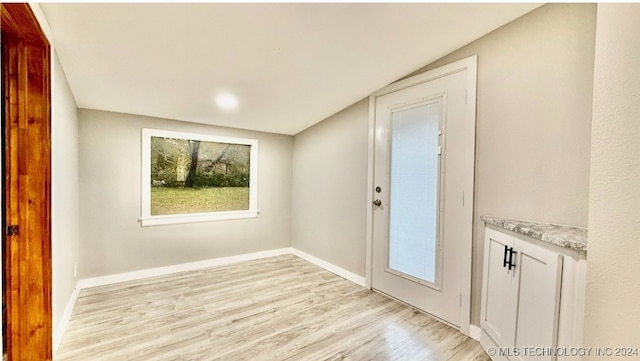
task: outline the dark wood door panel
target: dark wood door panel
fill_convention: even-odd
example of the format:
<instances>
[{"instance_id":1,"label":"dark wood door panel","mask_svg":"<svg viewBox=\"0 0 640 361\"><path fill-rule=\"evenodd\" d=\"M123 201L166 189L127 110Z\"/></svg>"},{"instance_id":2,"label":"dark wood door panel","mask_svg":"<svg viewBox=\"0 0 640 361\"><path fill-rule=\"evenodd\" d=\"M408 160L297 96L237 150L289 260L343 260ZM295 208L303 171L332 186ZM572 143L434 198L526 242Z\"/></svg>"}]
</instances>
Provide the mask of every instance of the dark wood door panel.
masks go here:
<instances>
[{"instance_id":1,"label":"dark wood door panel","mask_svg":"<svg viewBox=\"0 0 640 361\"><path fill-rule=\"evenodd\" d=\"M4 346L9 360L48 360L52 359L51 332L51 190L50 67L50 49L29 6L25 4L1 4L2 22L2 56L4 159L3 166L4 206L3 255L4 285L3 300L6 307L4 338Z\"/></svg>"}]
</instances>

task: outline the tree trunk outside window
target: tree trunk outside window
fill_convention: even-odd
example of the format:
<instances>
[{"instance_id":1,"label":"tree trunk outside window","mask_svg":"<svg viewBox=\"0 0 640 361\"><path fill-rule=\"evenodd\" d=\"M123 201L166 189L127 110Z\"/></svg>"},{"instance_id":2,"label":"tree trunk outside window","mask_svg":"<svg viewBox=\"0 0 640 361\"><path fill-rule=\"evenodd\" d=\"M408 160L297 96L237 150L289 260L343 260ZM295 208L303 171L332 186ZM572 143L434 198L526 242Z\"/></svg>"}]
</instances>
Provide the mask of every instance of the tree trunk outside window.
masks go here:
<instances>
[{"instance_id":1,"label":"tree trunk outside window","mask_svg":"<svg viewBox=\"0 0 640 361\"><path fill-rule=\"evenodd\" d=\"M186 177L184 188L193 188L196 176L196 173L198 158L199 149L200 145L200 141L191 141L191 163L189 168L189 172L187 178Z\"/></svg>"}]
</instances>

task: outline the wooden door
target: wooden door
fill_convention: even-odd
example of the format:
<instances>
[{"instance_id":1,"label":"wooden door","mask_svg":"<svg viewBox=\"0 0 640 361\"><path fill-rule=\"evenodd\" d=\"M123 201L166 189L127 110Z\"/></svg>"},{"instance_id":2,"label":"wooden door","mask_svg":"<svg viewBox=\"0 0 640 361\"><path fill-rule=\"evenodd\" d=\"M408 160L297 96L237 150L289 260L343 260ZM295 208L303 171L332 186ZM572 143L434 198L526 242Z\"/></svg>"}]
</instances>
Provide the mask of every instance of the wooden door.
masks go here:
<instances>
[{"instance_id":1,"label":"wooden door","mask_svg":"<svg viewBox=\"0 0 640 361\"><path fill-rule=\"evenodd\" d=\"M4 135L3 172L3 309L3 346L9 360L50 360L52 356L51 337L52 333L51 308L51 252L50 143L50 47L28 4L1 4L2 26L2 74L3 90L2 127Z\"/></svg>"}]
</instances>

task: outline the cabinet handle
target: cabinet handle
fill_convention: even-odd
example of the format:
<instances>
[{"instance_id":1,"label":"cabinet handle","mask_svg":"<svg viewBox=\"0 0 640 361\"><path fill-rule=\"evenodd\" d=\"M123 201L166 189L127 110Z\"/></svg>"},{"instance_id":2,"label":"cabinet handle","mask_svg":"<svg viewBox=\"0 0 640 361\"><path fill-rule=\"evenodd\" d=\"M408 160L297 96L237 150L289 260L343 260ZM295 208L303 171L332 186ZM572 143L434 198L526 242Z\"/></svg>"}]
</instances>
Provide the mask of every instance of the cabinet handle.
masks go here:
<instances>
[{"instance_id":1,"label":"cabinet handle","mask_svg":"<svg viewBox=\"0 0 640 361\"><path fill-rule=\"evenodd\" d=\"M514 257L517 253L517 251L514 251L512 247L509 251L510 252L509 259L509 270L516 267L515 261L515 257Z\"/></svg>"},{"instance_id":2,"label":"cabinet handle","mask_svg":"<svg viewBox=\"0 0 640 361\"><path fill-rule=\"evenodd\" d=\"M514 255L518 254L517 253L513 248L506 245L505 244L503 259L503 267L507 267L508 265L508 270L510 270L516 267Z\"/></svg>"},{"instance_id":3,"label":"cabinet handle","mask_svg":"<svg viewBox=\"0 0 640 361\"><path fill-rule=\"evenodd\" d=\"M510 258L508 262L507 257L508 253L510 256L510 251L508 246L506 244L504 247L503 264L503 268L506 267L508 266L506 265L510 265Z\"/></svg>"}]
</instances>

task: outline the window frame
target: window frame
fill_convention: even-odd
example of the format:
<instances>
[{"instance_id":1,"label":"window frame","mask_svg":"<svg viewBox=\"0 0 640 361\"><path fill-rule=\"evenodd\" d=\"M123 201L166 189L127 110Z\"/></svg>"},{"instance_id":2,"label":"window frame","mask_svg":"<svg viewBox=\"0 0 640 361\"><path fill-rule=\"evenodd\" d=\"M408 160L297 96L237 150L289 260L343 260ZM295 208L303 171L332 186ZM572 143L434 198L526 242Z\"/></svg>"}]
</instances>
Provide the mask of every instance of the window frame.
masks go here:
<instances>
[{"instance_id":1,"label":"window frame","mask_svg":"<svg viewBox=\"0 0 640 361\"><path fill-rule=\"evenodd\" d=\"M258 143L257 139L242 138L183 132L146 128L142 128L142 136L141 145L142 149L141 172L141 215L139 219L142 226L150 226L174 224L253 218L258 216ZM246 145L250 145L249 188L249 210L224 211L159 215L151 215L151 137L159 137L190 140Z\"/></svg>"}]
</instances>

